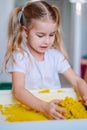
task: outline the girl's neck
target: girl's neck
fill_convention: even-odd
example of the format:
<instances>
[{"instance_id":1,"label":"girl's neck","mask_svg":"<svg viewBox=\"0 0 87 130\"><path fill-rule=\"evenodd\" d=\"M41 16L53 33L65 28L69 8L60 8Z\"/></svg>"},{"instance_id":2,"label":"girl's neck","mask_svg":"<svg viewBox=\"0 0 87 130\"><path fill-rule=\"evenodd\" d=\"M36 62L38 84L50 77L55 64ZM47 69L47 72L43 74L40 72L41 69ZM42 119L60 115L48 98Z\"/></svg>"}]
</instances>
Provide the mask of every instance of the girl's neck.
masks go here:
<instances>
[{"instance_id":1,"label":"girl's neck","mask_svg":"<svg viewBox=\"0 0 87 130\"><path fill-rule=\"evenodd\" d=\"M44 53L40 53L32 49L29 45L28 43L27 46L30 52L37 62L38 61L43 61L44 60L44 56L45 54Z\"/></svg>"}]
</instances>

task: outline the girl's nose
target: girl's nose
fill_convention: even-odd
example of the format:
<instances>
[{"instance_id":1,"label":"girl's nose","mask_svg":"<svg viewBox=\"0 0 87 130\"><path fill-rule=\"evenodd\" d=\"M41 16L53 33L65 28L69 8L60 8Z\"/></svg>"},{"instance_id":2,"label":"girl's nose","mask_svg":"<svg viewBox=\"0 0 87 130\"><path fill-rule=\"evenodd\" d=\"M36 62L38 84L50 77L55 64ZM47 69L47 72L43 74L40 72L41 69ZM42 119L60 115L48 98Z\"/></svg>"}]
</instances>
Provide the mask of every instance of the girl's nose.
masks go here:
<instances>
[{"instance_id":1,"label":"girl's nose","mask_svg":"<svg viewBox=\"0 0 87 130\"><path fill-rule=\"evenodd\" d=\"M50 38L48 37L46 37L45 43L48 44L50 43Z\"/></svg>"}]
</instances>

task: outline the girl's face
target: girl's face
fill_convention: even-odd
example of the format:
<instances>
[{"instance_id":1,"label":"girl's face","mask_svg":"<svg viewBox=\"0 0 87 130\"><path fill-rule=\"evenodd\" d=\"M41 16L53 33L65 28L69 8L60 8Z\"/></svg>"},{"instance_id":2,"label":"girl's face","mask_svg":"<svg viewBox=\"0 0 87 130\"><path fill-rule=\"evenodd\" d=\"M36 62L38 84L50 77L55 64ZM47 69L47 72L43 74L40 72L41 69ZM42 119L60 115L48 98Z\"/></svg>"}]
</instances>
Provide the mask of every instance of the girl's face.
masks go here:
<instances>
[{"instance_id":1,"label":"girl's face","mask_svg":"<svg viewBox=\"0 0 87 130\"><path fill-rule=\"evenodd\" d=\"M32 29L29 30L28 28L28 45L31 52L34 57L39 60L43 60L44 55L45 51L53 45L55 39L55 35L57 31L57 24L52 22L53 21L48 20L50 21L43 22L38 20L33 20L33 22Z\"/></svg>"}]
</instances>

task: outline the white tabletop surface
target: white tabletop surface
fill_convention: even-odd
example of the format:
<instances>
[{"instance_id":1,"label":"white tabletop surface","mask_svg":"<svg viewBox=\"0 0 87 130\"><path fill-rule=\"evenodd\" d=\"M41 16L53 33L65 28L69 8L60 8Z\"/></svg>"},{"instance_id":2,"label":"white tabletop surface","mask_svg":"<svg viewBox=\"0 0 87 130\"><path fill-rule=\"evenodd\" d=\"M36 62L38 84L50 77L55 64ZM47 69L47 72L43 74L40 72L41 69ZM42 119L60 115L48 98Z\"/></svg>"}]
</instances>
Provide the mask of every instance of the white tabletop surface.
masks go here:
<instances>
[{"instance_id":1,"label":"white tabletop surface","mask_svg":"<svg viewBox=\"0 0 87 130\"><path fill-rule=\"evenodd\" d=\"M39 121L23 122L16 122L18 123L14 122L16 123L5 122L1 121L1 118L0 121L0 130L87 130L87 119L80 119L74 120L76 119L70 120L61 120L51 121L53 120L47 121ZM11 91L0 91L0 103L2 104L9 103L13 102L12 98ZM68 95L70 95L74 97L75 96L72 90L73 89L66 89Z\"/></svg>"},{"instance_id":2,"label":"white tabletop surface","mask_svg":"<svg viewBox=\"0 0 87 130\"><path fill-rule=\"evenodd\" d=\"M79 120L68 120L54 121L46 121L32 122L18 123L0 123L0 130L87 130L87 120L83 119L81 121L81 119Z\"/></svg>"}]
</instances>

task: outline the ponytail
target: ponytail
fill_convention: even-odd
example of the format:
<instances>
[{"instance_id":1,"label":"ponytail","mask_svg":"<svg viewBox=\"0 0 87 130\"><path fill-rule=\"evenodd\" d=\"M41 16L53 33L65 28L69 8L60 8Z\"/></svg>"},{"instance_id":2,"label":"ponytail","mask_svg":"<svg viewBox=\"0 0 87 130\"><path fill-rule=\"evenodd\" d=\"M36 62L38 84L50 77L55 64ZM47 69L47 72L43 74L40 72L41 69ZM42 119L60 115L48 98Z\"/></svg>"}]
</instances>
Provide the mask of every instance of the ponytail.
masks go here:
<instances>
[{"instance_id":1,"label":"ponytail","mask_svg":"<svg viewBox=\"0 0 87 130\"><path fill-rule=\"evenodd\" d=\"M7 49L5 57L5 63L6 65L8 61L10 56L12 56L12 54L14 51L20 49L18 50L22 50L21 45L21 44L23 40L23 36L22 32L23 34L22 20L22 8L20 7L16 8L11 12L9 19L8 28L8 40Z\"/></svg>"},{"instance_id":2,"label":"ponytail","mask_svg":"<svg viewBox=\"0 0 87 130\"><path fill-rule=\"evenodd\" d=\"M68 59L68 57L63 44L62 34L61 27L61 19L60 12L58 8L54 6L52 6L56 16L56 22L58 26L58 29L56 34L54 43L53 47L57 49L64 55L65 59Z\"/></svg>"}]
</instances>

